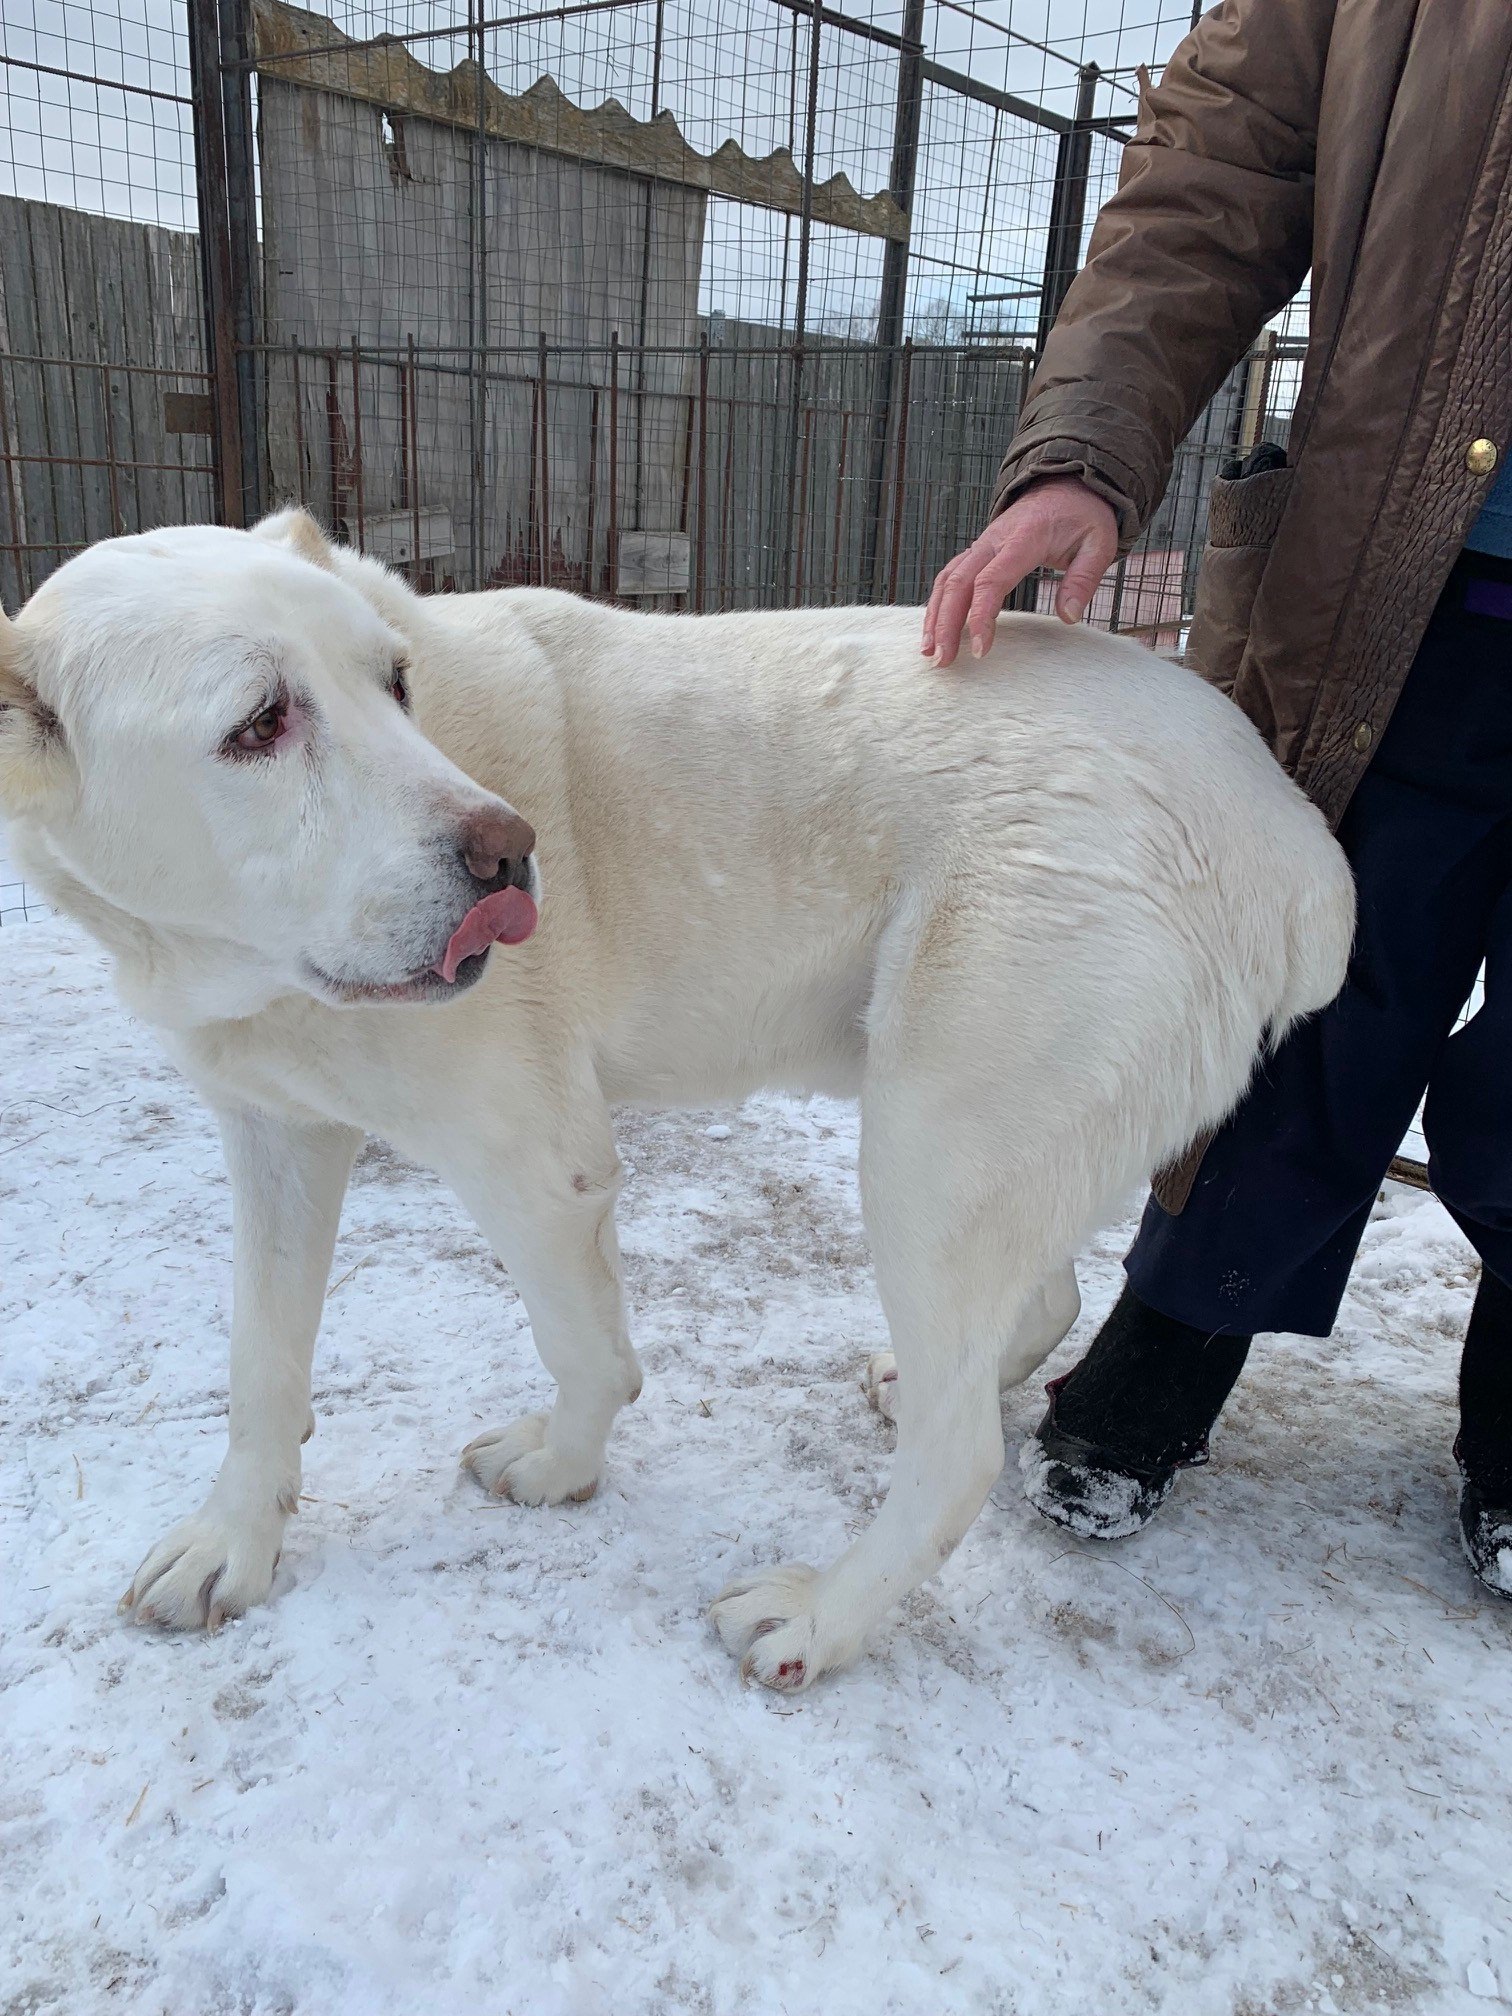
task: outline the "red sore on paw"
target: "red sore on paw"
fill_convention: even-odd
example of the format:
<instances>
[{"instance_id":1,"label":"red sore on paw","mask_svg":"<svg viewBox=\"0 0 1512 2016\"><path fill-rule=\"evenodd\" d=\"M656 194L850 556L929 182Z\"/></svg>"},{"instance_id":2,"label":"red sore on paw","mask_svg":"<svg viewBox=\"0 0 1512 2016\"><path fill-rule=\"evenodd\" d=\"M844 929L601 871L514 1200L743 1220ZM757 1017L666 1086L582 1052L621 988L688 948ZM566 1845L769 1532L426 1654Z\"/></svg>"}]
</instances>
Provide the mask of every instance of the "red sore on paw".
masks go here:
<instances>
[{"instance_id":1,"label":"red sore on paw","mask_svg":"<svg viewBox=\"0 0 1512 2016\"><path fill-rule=\"evenodd\" d=\"M774 1679L777 1685L795 1689L803 1684L806 1672L805 1663L801 1657L780 1662Z\"/></svg>"}]
</instances>

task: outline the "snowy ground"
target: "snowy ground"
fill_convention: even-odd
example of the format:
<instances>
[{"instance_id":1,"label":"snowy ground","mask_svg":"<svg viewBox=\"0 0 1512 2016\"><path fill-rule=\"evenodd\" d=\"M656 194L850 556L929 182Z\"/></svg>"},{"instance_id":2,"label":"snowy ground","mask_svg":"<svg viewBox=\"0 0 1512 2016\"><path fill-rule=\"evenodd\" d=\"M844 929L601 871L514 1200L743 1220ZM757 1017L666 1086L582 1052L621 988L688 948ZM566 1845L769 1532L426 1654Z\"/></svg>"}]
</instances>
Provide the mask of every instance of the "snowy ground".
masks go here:
<instances>
[{"instance_id":1,"label":"snowy ground","mask_svg":"<svg viewBox=\"0 0 1512 2016\"><path fill-rule=\"evenodd\" d=\"M162 1639L119 1622L114 1605L140 1555L205 1489L221 1447L229 1264L227 1192L211 1127L146 1034L112 1005L100 956L53 920L0 931L0 1185L5 1591L0 1659L0 2010L316 2016L638 2016L638 2011L939 2016L1478 2009L1512 1997L1512 1612L1478 1596L1453 1540L1452 1391L1470 1256L1432 1201L1395 1191L1382 1202L1334 1342L1268 1341L1234 1402L1212 1469L1186 1480L1154 1531L1105 1552L1072 1545L1024 1505L1012 1462L962 1549L850 1673L795 1701L742 1689L703 1612L727 1576L780 1555L824 1559L868 1516L889 1470L889 1432L866 1410L855 1375L882 1338L855 1207L849 1110L763 1098L738 1113L626 1122L623 1236L648 1390L618 1429L603 1490L591 1504L540 1513L490 1503L457 1473L455 1452L480 1426L540 1404L546 1387L510 1286L446 1192L374 1144L356 1171L315 1376L319 1423L273 1604L210 1639ZM1113 1297L1124 1228L1086 1256L1086 1314L1065 1364ZM1011 1449L1037 1414L1038 1387L1005 1402Z\"/></svg>"}]
</instances>

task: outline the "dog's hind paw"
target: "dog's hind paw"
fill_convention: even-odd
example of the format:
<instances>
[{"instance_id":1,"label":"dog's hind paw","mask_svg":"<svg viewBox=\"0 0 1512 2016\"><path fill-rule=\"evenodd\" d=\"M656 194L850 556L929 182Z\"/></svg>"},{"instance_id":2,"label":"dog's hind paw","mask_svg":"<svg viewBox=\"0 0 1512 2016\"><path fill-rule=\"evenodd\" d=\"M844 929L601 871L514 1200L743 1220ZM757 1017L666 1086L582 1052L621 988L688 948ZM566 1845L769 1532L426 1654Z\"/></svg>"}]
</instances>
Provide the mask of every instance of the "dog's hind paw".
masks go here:
<instances>
[{"instance_id":1,"label":"dog's hind paw","mask_svg":"<svg viewBox=\"0 0 1512 2016\"><path fill-rule=\"evenodd\" d=\"M284 1519L281 1511L258 1517L231 1519L205 1510L175 1527L145 1558L118 1608L138 1622L173 1630L216 1630L225 1619L239 1615L268 1598L279 1559Z\"/></svg>"},{"instance_id":2,"label":"dog's hind paw","mask_svg":"<svg viewBox=\"0 0 1512 2016\"><path fill-rule=\"evenodd\" d=\"M873 1354L868 1359L860 1382L870 1404L881 1417L895 1425L897 1421L898 1374L895 1354L891 1350Z\"/></svg>"},{"instance_id":3,"label":"dog's hind paw","mask_svg":"<svg viewBox=\"0 0 1512 2016\"><path fill-rule=\"evenodd\" d=\"M531 1506L588 1500L597 1489L598 1473L596 1464L585 1476L582 1464L574 1464L548 1445L548 1414L527 1415L504 1429L487 1431L465 1446L461 1461L488 1493Z\"/></svg>"},{"instance_id":4,"label":"dog's hind paw","mask_svg":"<svg viewBox=\"0 0 1512 2016\"><path fill-rule=\"evenodd\" d=\"M731 1582L711 1604L710 1615L728 1651L740 1659L741 1677L780 1691L798 1691L810 1685L821 1674L848 1662L854 1648L837 1644L825 1627L819 1572L802 1564L788 1564Z\"/></svg>"}]
</instances>

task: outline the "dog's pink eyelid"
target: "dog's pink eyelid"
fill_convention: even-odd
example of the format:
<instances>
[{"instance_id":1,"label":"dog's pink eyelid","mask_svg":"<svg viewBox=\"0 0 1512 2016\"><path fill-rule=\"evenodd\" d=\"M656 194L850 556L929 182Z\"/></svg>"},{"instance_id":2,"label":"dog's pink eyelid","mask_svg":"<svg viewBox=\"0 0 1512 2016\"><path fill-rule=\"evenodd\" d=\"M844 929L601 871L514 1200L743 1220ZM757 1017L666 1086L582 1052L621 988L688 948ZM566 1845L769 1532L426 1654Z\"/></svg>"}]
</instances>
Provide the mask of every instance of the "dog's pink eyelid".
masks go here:
<instances>
[{"instance_id":1,"label":"dog's pink eyelid","mask_svg":"<svg viewBox=\"0 0 1512 2016\"><path fill-rule=\"evenodd\" d=\"M296 705L287 694L281 692L272 698L228 738L228 746L242 754L260 755L273 753L286 741L295 723ZM277 731L265 739L258 737L254 730L270 715L277 715Z\"/></svg>"}]
</instances>

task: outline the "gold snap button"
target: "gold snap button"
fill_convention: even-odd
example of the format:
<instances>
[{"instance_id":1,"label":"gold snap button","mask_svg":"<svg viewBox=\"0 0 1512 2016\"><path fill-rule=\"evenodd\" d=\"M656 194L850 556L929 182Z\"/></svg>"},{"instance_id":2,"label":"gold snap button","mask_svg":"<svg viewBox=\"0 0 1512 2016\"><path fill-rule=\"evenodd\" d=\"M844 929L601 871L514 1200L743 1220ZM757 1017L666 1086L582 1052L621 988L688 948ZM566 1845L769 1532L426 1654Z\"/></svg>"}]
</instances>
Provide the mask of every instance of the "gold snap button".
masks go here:
<instances>
[{"instance_id":1,"label":"gold snap button","mask_svg":"<svg viewBox=\"0 0 1512 2016\"><path fill-rule=\"evenodd\" d=\"M1370 725L1366 723L1361 723L1356 728L1353 738L1354 747L1358 752L1363 753L1369 748L1373 739L1373 731Z\"/></svg>"},{"instance_id":2,"label":"gold snap button","mask_svg":"<svg viewBox=\"0 0 1512 2016\"><path fill-rule=\"evenodd\" d=\"M1469 471L1478 476L1489 474L1496 466L1498 459L1498 450L1496 444L1488 438L1481 437L1474 440L1468 447L1465 460Z\"/></svg>"}]
</instances>

